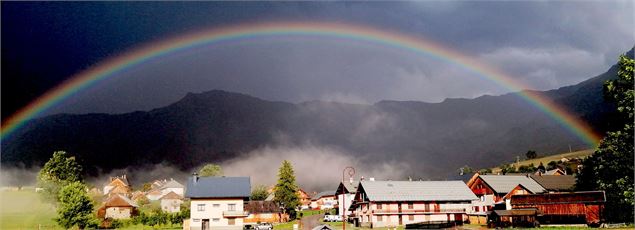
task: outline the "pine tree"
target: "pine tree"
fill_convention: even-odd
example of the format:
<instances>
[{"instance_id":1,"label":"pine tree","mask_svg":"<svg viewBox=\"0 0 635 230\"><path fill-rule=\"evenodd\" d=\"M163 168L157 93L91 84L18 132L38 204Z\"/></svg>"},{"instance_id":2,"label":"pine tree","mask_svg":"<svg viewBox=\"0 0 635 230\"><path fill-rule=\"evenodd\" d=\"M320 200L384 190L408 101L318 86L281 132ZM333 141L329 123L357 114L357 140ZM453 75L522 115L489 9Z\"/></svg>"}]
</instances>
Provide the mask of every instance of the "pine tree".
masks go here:
<instances>
[{"instance_id":1,"label":"pine tree","mask_svg":"<svg viewBox=\"0 0 635 230\"><path fill-rule=\"evenodd\" d=\"M278 177L278 181L275 187L275 196L274 201L279 204L283 206L293 219L295 211L295 208L299 206L299 198L297 194L298 188L295 177L293 168L290 162L285 159L279 169Z\"/></svg>"}]
</instances>

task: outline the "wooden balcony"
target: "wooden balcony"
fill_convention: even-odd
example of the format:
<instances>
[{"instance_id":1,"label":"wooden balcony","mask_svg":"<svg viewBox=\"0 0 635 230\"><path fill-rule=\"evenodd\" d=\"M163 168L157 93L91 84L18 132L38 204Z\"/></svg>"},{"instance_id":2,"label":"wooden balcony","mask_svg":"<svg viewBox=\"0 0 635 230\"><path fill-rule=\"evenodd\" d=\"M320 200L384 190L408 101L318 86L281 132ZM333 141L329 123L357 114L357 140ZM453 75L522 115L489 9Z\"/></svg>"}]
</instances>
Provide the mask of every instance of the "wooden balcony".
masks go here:
<instances>
[{"instance_id":1,"label":"wooden balcony","mask_svg":"<svg viewBox=\"0 0 635 230\"><path fill-rule=\"evenodd\" d=\"M380 215L385 214L439 214L458 213L466 213L466 209L447 209L431 210L409 209L395 210L385 209L382 209L378 210L372 210L372 213Z\"/></svg>"}]
</instances>

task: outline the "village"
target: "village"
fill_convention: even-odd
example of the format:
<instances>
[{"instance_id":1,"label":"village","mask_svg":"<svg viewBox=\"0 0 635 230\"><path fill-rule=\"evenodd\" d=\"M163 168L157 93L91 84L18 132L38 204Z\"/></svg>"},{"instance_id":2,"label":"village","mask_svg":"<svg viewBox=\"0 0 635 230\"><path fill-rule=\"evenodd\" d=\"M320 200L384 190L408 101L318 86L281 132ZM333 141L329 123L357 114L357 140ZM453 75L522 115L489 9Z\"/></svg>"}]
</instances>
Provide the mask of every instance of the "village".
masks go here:
<instances>
[{"instance_id":1,"label":"village","mask_svg":"<svg viewBox=\"0 0 635 230\"><path fill-rule=\"evenodd\" d=\"M472 227L480 228L565 226L578 227L583 226L600 227L604 219L603 212L606 199L604 191L580 191L576 189L576 179L562 163L549 171L542 164L533 172L516 173L492 172L459 173L456 177L445 180L393 180L388 178L355 176L353 167L344 168L342 181L334 181L331 190L308 192L298 186L294 189L298 204L290 208L275 197L275 185L266 187L266 195L254 196L255 189L248 175L240 177L218 176L201 176L194 172L185 182L172 179L159 179L144 184L142 190L134 191L126 175L110 177L101 188L93 188L89 193L102 198L101 207L96 207L98 218L103 220L102 227L122 227L121 223L137 217L146 206L157 205L162 212L181 216L183 229L340 229L344 228L357 229L371 228L386 229L428 229Z\"/></svg>"}]
</instances>

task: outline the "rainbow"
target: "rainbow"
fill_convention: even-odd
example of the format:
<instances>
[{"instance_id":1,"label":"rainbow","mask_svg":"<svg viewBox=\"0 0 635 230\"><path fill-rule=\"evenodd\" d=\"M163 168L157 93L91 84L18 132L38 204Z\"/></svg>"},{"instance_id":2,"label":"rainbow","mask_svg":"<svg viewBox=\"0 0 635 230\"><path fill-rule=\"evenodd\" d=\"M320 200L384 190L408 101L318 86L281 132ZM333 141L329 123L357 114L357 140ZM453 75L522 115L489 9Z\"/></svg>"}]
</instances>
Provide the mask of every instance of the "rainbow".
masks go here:
<instances>
[{"instance_id":1,"label":"rainbow","mask_svg":"<svg viewBox=\"0 0 635 230\"><path fill-rule=\"evenodd\" d=\"M229 41L267 37L290 36L309 36L347 39L374 43L393 48L405 50L457 65L478 76L487 79L496 84L513 92L520 91L520 97L546 114L591 147L595 146L601 138L587 124L542 96L528 91L521 91L527 87L505 74L474 59L429 40L384 30L379 30L364 26L334 23L294 22L276 22L272 23L257 23L236 25L197 32L149 44L104 61L79 73L47 92L7 119L2 123L0 140L5 138L42 112L86 88L131 67L181 51L196 47L216 44Z\"/></svg>"}]
</instances>

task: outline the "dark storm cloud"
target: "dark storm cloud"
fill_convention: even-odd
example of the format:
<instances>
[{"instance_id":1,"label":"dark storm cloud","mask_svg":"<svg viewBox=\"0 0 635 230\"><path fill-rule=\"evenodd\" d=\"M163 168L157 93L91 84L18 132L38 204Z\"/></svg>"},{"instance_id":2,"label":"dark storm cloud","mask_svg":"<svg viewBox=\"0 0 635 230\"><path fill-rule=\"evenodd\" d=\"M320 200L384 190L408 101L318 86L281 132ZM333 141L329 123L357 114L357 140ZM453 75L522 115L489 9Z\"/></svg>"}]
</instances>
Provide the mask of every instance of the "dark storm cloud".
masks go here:
<instances>
[{"instance_id":1,"label":"dark storm cloud","mask_svg":"<svg viewBox=\"0 0 635 230\"><path fill-rule=\"evenodd\" d=\"M24 104L45 89L107 57L116 56L124 50L148 42L221 25L258 21L322 21L361 24L423 37L440 43L502 70L534 89L549 89L579 82L602 72L615 62L617 55L633 47L634 39L633 1L487 2L445 1L422 1L418 2L207 2L137 3L119 2L85 3L2 3L3 95L31 95L12 97ZM369 44L335 40L265 40L233 45L211 47L137 67L82 93L49 112L123 112L149 109L175 101L186 93L220 89L242 92L267 99L293 102L316 99L369 103L384 99L438 101L448 97L473 97L485 94L501 94L505 90L456 66L423 56ZM8 114L6 96L3 100L3 115ZM35 73L28 72L36 65Z\"/></svg>"}]
</instances>

